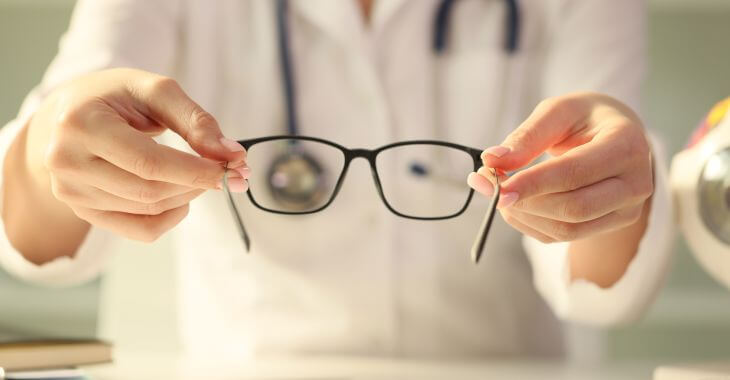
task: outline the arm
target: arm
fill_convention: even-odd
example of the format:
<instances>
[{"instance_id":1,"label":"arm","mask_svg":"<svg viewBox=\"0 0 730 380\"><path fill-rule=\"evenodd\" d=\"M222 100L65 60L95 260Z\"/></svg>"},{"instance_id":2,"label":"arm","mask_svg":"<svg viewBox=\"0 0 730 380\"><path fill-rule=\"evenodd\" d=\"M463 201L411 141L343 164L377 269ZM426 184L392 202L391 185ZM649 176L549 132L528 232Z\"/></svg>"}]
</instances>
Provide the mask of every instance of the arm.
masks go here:
<instances>
[{"instance_id":1,"label":"arm","mask_svg":"<svg viewBox=\"0 0 730 380\"><path fill-rule=\"evenodd\" d=\"M609 288L621 279L637 252L640 242L644 235L647 228L649 215L651 208L651 198L643 203L639 217L634 223L616 230L599 234L595 236L571 242L568 250L570 271L570 281L586 280L604 288Z\"/></svg>"},{"instance_id":2,"label":"arm","mask_svg":"<svg viewBox=\"0 0 730 380\"><path fill-rule=\"evenodd\" d=\"M660 148L631 109L638 108L644 61L644 3L639 1L623 0L615 2L557 0L548 2L552 14L548 36L550 48L545 60L542 96L548 100L541 103L527 121L502 144L511 147L487 149L487 153L496 151L501 157L485 155L485 164L510 170L519 168L547 151L552 157L513 176L505 186L520 194L511 207L502 207L502 216L525 235L524 244L532 264L535 285L556 313L563 318L598 324L612 324L634 319L645 310L659 286L668 266L671 237L671 205L666 186L666 170ZM556 204L537 202L534 189L550 184L550 178L563 179L553 190L542 189L551 195L557 188L569 195ZM615 189L600 196L582 197L576 191L612 177ZM545 169L558 167L565 162L564 173L556 172L540 178ZM623 170L615 170L617 160L626 164ZM598 158L597 164L589 165L591 155ZM555 128L559 130L558 134L542 133ZM575 91L597 91L610 96ZM597 175L592 181L581 182L592 175ZM634 195L616 197L626 191ZM604 152L596 150L601 145L608 149ZM634 145L615 144L623 140ZM625 152L617 157L612 152ZM607 217L606 210L615 217ZM585 158L571 160L581 155Z\"/></svg>"},{"instance_id":3,"label":"arm","mask_svg":"<svg viewBox=\"0 0 730 380\"><path fill-rule=\"evenodd\" d=\"M644 1L628 0L609 2L592 0L584 1L569 0L557 2L551 25L551 48L545 71L542 97L546 98L576 91L598 91L616 98L634 109L640 109L640 97L646 62L646 34L645 30L646 10ZM605 288L612 286L622 277L637 251L639 243L646 230L651 201L647 199L640 216L635 223L610 232L571 242L569 250L569 259L571 280L584 279ZM590 30L590 33L580 33L579 30Z\"/></svg>"},{"instance_id":4,"label":"arm","mask_svg":"<svg viewBox=\"0 0 730 380\"><path fill-rule=\"evenodd\" d=\"M165 73L171 70L176 53L178 0L148 2L136 0L107 1L81 0L77 5L70 28L62 42L60 52L48 70L41 85L29 96L19 117L3 135L4 153L2 191L2 217L8 242L0 254L0 260L10 272L24 277L33 265L45 264L60 258L75 258L92 224L138 240L153 240L185 216L188 203L205 189L215 188L223 170L219 164L171 150L155 143L151 137L167 128L186 136L192 147L203 156L234 162L241 161L241 154L222 145L220 132L214 119L188 98L173 80L146 71ZM88 73L116 66L133 66L147 70L111 70ZM164 164L173 158L179 170L171 171ZM125 157L125 153L136 153L140 159Z\"/></svg>"},{"instance_id":5,"label":"arm","mask_svg":"<svg viewBox=\"0 0 730 380\"><path fill-rule=\"evenodd\" d=\"M156 72L168 72L174 56L176 21L178 11L176 1L145 2L141 1L104 1L80 0L76 5L69 28L62 39L59 52L47 71L42 82L29 96L18 119L10 124L16 124L14 133L5 134L3 138L10 139L4 154L2 190L2 216L7 236L12 246L19 251L32 263L41 264L62 256L73 256L89 231L89 224L75 215L71 209L52 194L49 174L43 164L45 150L51 138L52 127L57 121L51 116L54 101L50 94L64 82L88 72L121 65L132 65ZM27 210L37 210L33 214Z\"/></svg>"}]
</instances>

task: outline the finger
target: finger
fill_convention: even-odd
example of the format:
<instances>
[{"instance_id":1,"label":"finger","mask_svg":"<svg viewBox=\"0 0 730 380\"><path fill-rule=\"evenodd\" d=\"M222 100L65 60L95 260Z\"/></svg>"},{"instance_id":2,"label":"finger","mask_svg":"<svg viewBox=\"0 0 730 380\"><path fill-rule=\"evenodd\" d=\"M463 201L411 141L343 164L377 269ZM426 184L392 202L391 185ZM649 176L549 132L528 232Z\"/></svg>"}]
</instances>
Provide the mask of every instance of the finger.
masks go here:
<instances>
[{"instance_id":1,"label":"finger","mask_svg":"<svg viewBox=\"0 0 730 380\"><path fill-rule=\"evenodd\" d=\"M494 185L484 176L477 173L473 172L468 175L467 180L467 184L473 189L486 197L491 198L494 194Z\"/></svg>"},{"instance_id":2,"label":"finger","mask_svg":"<svg viewBox=\"0 0 730 380\"><path fill-rule=\"evenodd\" d=\"M509 134L501 145L486 149L482 156L486 166L499 168L508 171L516 170L528 164L538 157L549 148L570 136L573 131L579 128L584 120L588 118L589 110L585 101L577 96L568 96L549 99L540 103L529 117L519 127Z\"/></svg>"},{"instance_id":3,"label":"finger","mask_svg":"<svg viewBox=\"0 0 730 380\"><path fill-rule=\"evenodd\" d=\"M538 195L571 191L596 183L604 179L620 175L626 170L629 163L629 158L621 147L621 141L593 141L577 147L560 156L554 157L514 174L503 184L504 192L517 192L522 200Z\"/></svg>"},{"instance_id":4,"label":"finger","mask_svg":"<svg viewBox=\"0 0 730 380\"><path fill-rule=\"evenodd\" d=\"M174 183L180 185L198 188L214 189L223 177L223 164L207 158L198 157L157 143L142 132L128 126L120 117L107 114L93 115L92 125L104 126L103 132L86 133L83 140L86 148L93 154L123 169L144 179Z\"/></svg>"},{"instance_id":5,"label":"finger","mask_svg":"<svg viewBox=\"0 0 730 380\"><path fill-rule=\"evenodd\" d=\"M146 180L122 169L98 157L83 160L83 170L74 170L62 172L69 181L73 180L99 189L111 194L128 200L145 203L152 203L189 192L195 188L166 182Z\"/></svg>"},{"instance_id":6,"label":"finger","mask_svg":"<svg viewBox=\"0 0 730 380\"><path fill-rule=\"evenodd\" d=\"M504 183L509 177L505 173L496 169L490 168L484 167L486 166L481 166L477 171L477 173L483 176L489 180L492 184L496 184L495 175L495 171L496 171L500 184Z\"/></svg>"},{"instance_id":7,"label":"finger","mask_svg":"<svg viewBox=\"0 0 730 380\"><path fill-rule=\"evenodd\" d=\"M510 210L500 210L501 213L504 220L514 228L525 235L532 237L544 243L551 243L555 242L555 239L526 225L516 218L514 216Z\"/></svg>"},{"instance_id":8,"label":"finger","mask_svg":"<svg viewBox=\"0 0 730 380\"><path fill-rule=\"evenodd\" d=\"M571 223L559 221L534 215L515 209L510 209L509 212L514 218L525 225L558 241L571 241L578 240L625 227L637 221L641 215L642 209L642 205L638 205L612 212L599 218L584 222L576 223Z\"/></svg>"},{"instance_id":9,"label":"finger","mask_svg":"<svg viewBox=\"0 0 730 380\"><path fill-rule=\"evenodd\" d=\"M226 181L227 186L229 191L233 193L243 193L247 191L249 187L248 181L246 176L241 176L240 172L236 170L229 170L227 174Z\"/></svg>"},{"instance_id":10,"label":"finger","mask_svg":"<svg viewBox=\"0 0 730 380\"><path fill-rule=\"evenodd\" d=\"M195 189L182 194L151 203L137 202L122 198L93 187L84 184L53 181L52 188L54 194L56 198L70 205L86 208L104 211L114 211L142 215L158 215L166 211L180 207L187 204L205 191L201 189Z\"/></svg>"},{"instance_id":11,"label":"finger","mask_svg":"<svg viewBox=\"0 0 730 380\"><path fill-rule=\"evenodd\" d=\"M78 217L87 221L93 225L103 228L130 239L147 242L151 242L156 240L164 233L176 225L185 218L189 210L189 205L186 205L166 211L158 215L139 215L110 211L95 210L81 207L71 207Z\"/></svg>"},{"instance_id":12,"label":"finger","mask_svg":"<svg viewBox=\"0 0 730 380\"><path fill-rule=\"evenodd\" d=\"M612 177L586 187L571 191L534 196L514 203L513 208L531 214L555 220L572 223L578 223L596 219L609 213L632 205L637 205L643 201L639 195L634 193L631 188L623 179Z\"/></svg>"},{"instance_id":13,"label":"finger","mask_svg":"<svg viewBox=\"0 0 730 380\"><path fill-rule=\"evenodd\" d=\"M148 73L148 77L145 81L130 83L134 88L129 92L137 98L136 106L141 112L169 128L185 139L188 144L201 156L220 161L235 163L243 162L245 157L244 148L234 141L224 138L216 119L188 96L177 82L173 79Z\"/></svg>"}]
</instances>

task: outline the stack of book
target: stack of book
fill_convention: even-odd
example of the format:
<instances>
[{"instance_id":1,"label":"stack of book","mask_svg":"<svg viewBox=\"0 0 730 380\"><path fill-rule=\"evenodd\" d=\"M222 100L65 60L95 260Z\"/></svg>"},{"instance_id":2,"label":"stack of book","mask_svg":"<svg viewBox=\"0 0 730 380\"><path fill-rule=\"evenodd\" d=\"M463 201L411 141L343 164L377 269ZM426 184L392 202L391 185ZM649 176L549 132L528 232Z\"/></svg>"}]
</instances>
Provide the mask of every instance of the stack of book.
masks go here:
<instances>
[{"instance_id":1,"label":"stack of book","mask_svg":"<svg viewBox=\"0 0 730 380\"><path fill-rule=\"evenodd\" d=\"M10 380L31 379L64 379L83 378L82 373L73 369L77 366L112 362L112 346L105 342L94 340L54 340L52 341L31 341L4 343L0 344L0 379Z\"/></svg>"}]
</instances>

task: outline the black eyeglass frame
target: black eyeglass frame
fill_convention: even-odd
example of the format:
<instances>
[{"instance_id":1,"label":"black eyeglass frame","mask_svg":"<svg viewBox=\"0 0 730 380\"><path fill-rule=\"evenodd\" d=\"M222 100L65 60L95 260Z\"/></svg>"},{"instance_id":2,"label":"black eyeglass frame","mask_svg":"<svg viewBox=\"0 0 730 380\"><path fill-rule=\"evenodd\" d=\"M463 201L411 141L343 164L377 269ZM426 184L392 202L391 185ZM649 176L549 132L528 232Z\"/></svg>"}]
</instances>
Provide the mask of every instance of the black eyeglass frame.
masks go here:
<instances>
[{"instance_id":1,"label":"black eyeglass frame","mask_svg":"<svg viewBox=\"0 0 730 380\"><path fill-rule=\"evenodd\" d=\"M304 215L319 212L325 209L333 202L340 190L350 165L355 158L362 158L368 161L376 188L381 199L389 211L400 217L417 220L442 220L454 218L464 213L473 198L474 190L470 189L464 205L456 212L450 215L434 217L422 217L403 214L392 207L385 196L377 169L376 161L378 154L389 149L412 145L429 145L446 147L463 151L472 157L475 172L479 169L482 163L481 158L481 150L449 142L437 140L413 140L397 142L385 145L375 149L350 149L331 141L316 137L296 135L276 135L237 141L248 151L253 146L259 143L281 140L309 141L324 144L340 150L344 157L344 164L331 196L325 204L313 210L299 211L285 211L267 208L256 201L250 190L247 191L247 196L254 206L264 211L284 215ZM479 233L472 249L472 258L476 263L480 259L499 199L500 193L500 186L497 172L493 170L496 182L494 194ZM228 189L227 173L224 177L224 188L230 208L237 222L239 231L248 252L250 249L250 240L232 196Z\"/></svg>"},{"instance_id":2,"label":"black eyeglass frame","mask_svg":"<svg viewBox=\"0 0 730 380\"><path fill-rule=\"evenodd\" d=\"M385 195L377 168L376 163L377 156L382 152L394 148L412 145L430 145L447 147L463 151L472 157L475 171L481 166L480 150L453 143L435 140L415 140L392 143L372 150L364 149L350 149L331 141L315 137L284 135L277 135L238 141L247 151L253 146L259 143L281 140L308 141L324 144L340 150L344 157L344 163L332 193L325 204L315 209L303 211L287 211L268 208L257 202L251 191L247 191L248 198L257 208L269 212L286 215L304 215L319 212L325 209L333 202L340 190L352 161L357 158L362 158L368 161L376 188L381 199L390 212L401 217L418 220L441 220L453 218L462 214L468 207L475 191L471 188L463 206L456 212L445 216L425 217L409 215L399 212L389 203Z\"/></svg>"}]
</instances>

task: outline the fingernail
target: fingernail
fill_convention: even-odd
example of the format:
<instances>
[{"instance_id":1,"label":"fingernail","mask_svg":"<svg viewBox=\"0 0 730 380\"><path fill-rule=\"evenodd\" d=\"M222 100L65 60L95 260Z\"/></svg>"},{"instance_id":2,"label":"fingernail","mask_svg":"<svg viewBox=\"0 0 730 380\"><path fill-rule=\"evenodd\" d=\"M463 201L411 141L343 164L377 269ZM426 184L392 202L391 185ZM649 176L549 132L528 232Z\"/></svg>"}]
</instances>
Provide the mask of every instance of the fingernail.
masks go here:
<instances>
[{"instance_id":1,"label":"fingernail","mask_svg":"<svg viewBox=\"0 0 730 380\"><path fill-rule=\"evenodd\" d=\"M510 193L505 193L500 195L500 199L498 204L498 208L505 208L510 206L514 204L519 198L519 194L516 192L508 192Z\"/></svg>"},{"instance_id":2,"label":"fingernail","mask_svg":"<svg viewBox=\"0 0 730 380\"><path fill-rule=\"evenodd\" d=\"M485 149L481 155L481 158L484 159L486 155L491 155L498 158L503 156L509 152L510 148L502 146L495 146Z\"/></svg>"},{"instance_id":3,"label":"fingernail","mask_svg":"<svg viewBox=\"0 0 730 380\"><path fill-rule=\"evenodd\" d=\"M248 188L248 184L246 180L237 178L235 179L230 179L228 183L228 187L230 192L237 193L241 193L246 192Z\"/></svg>"},{"instance_id":4,"label":"fingernail","mask_svg":"<svg viewBox=\"0 0 730 380\"><path fill-rule=\"evenodd\" d=\"M237 142L233 140L223 137L220 138L220 143L230 151L233 152L237 152L244 151L244 147Z\"/></svg>"}]
</instances>

